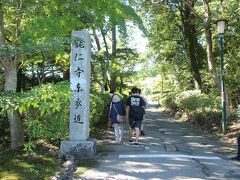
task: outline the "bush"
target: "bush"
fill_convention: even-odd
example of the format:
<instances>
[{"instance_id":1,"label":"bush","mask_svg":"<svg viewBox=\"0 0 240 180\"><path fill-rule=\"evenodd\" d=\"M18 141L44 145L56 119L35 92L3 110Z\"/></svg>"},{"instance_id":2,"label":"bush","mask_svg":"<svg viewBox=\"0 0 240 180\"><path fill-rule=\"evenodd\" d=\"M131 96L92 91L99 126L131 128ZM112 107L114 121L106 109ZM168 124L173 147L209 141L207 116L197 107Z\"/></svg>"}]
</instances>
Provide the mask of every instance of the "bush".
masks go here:
<instances>
[{"instance_id":1,"label":"bush","mask_svg":"<svg viewBox=\"0 0 240 180\"><path fill-rule=\"evenodd\" d=\"M97 124L101 120L100 118L105 109L107 105L108 100L107 96L103 95L104 94L100 95L100 94L98 95L91 95L90 108L90 127L91 127ZM108 96L110 97L109 94Z\"/></svg>"},{"instance_id":2,"label":"bush","mask_svg":"<svg viewBox=\"0 0 240 180\"><path fill-rule=\"evenodd\" d=\"M218 112L220 109L219 104L220 100L210 94L201 94L200 91L196 91L187 91L183 92L177 97L177 101L176 102L179 108L182 110L189 116L192 114L197 113L214 112Z\"/></svg>"},{"instance_id":3,"label":"bush","mask_svg":"<svg viewBox=\"0 0 240 180\"><path fill-rule=\"evenodd\" d=\"M160 104L165 108L169 109L176 112L178 108L177 104L176 103L176 93L170 93L168 94L163 98L160 100Z\"/></svg>"},{"instance_id":4,"label":"bush","mask_svg":"<svg viewBox=\"0 0 240 180\"><path fill-rule=\"evenodd\" d=\"M177 102L176 102L179 108L180 109L187 114L188 117L192 123L197 125L201 127L202 129L207 130L219 129L220 125L220 117L221 113L219 101L220 103L220 101L219 97L216 97L210 94L203 94L199 91L197 90L193 90L195 91L186 91L181 93L177 98Z\"/></svg>"},{"instance_id":5,"label":"bush","mask_svg":"<svg viewBox=\"0 0 240 180\"><path fill-rule=\"evenodd\" d=\"M214 95L208 94L203 94L199 91L198 90L195 90L191 91L185 91L176 95L176 93L172 93L168 94L163 98L162 97L161 103L164 107L176 111L177 110L187 114L188 117L190 122L197 125L202 127L204 129L219 129L220 125L220 115L221 117L220 101L219 97L215 97Z\"/></svg>"},{"instance_id":6,"label":"bush","mask_svg":"<svg viewBox=\"0 0 240 180\"><path fill-rule=\"evenodd\" d=\"M151 100L157 102L159 103L157 104L161 104L160 100L161 94L159 93L157 94L155 94L151 95ZM165 96L164 95L164 97L165 97ZM163 100L163 97L162 98Z\"/></svg>"},{"instance_id":7,"label":"bush","mask_svg":"<svg viewBox=\"0 0 240 180\"><path fill-rule=\"evenodd\" d=\"M26 150L31 151L34 146L34 140L42 139L52 143L58 144L60 140L67 138L69 131L69 111L71 94L69 82L61 82L56 84L47 84L36 87L31 90L32 91L21 93L16 93L6 92L1 94L0 103L1 114L3 115L6 114L6 111L11 111L18 110L22 117L24 121L25 128L25 132L27 136L28 142L25 146ZM90 94L90 128L92 127L100 121L102 116L106 110L110 100L109 94Z\"/></svg>"},{"instance_id":8,"label":"bush","mask_svg":"<svg viewBox=\"0 0 240 180\"><path fill-rule=\"evenodd\" d=\"M221 122L220 119L221 113L219 112L202 112L200 113L195 113L191 115L190 120L193 124L200 126L203 130L219 130L221 126Z\"/></svg>"}]
</instances>

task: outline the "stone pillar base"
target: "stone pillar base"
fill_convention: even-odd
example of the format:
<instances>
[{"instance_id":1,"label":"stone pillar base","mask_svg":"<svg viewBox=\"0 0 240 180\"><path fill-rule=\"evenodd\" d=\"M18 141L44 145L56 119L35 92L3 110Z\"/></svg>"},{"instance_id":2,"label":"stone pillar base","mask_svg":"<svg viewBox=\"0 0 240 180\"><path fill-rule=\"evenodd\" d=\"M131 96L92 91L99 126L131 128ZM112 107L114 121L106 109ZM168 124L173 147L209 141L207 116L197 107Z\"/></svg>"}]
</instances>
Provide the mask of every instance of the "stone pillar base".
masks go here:
<instances>
[{"instance_id":1,"label":"stone pillar base","mask_svg":"<svg viewBox=\"0 0 240 180\"><path fill-rule=\"evenodd\" d=\"M73 156L74 156L75 159L84 159L93 158L96 153L96 141L94 140L78 141L74 141L68 140L70 141L61 141L60 150L60 157L62 158L67 155L69 154Z\"/></svg>"}]
</instances>

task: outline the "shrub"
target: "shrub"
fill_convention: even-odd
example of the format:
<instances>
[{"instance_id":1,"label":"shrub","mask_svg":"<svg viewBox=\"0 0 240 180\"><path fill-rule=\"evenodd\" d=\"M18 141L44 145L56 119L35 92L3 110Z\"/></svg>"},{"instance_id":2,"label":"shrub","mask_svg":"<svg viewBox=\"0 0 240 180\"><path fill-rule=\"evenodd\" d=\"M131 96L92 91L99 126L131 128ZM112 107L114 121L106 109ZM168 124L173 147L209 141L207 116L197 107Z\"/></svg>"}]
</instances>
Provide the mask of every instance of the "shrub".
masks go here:
<instances>
[{"instance_id":1,"label":"shrub","mask_svg":"<svg viewBox=\"0 0 240 180\"><path fill-rule=\"evenodd\" d=\"M203 130L219 130L220 128L221 121L220 120L221 113L219 112L204 112L198 113L198 112L191 115L190 120L193 124L200 126Z\"/></svg>"},{"instance_id":2,"label":"shrub","mask_svg":"<svg viewBox=\"0 0 240 180\"><path fill-rule=\"evenodd\" d=\"M182 92L177 95L176 93L171 93L167 94L164 98L161 99L161 103L163 107L170 109L175 111L178 110L187 114L188 117L190 122L197 125L203 127L201 128L210 130L215 129L219 129L220 125L220 115L221 117L220 101L219 97L217 97L211 94L203 94L199 91L198 90L194 90L192 91L186 91Z\"/></svg>"},{"instance_id":3,"label":"shrub","mask_svg":"<svg viewBox=\"0 0 240 180\"><path fill-rule=\"evenodd\" d=\"M202 92L194 90L196 91L187 91L183 92L179 95L178 95L176 103L177 103L178 107L182 110L189 116L192 114L202 112L215 112L220 110L219 107L219 103L217 102L221 102L218 99L210 94L202 94L200 93Z\"/></svg>"},{"instance_id":4,"label":"shrub","mask_svg":"<svg viewBox=\"0 0 240 180\"><path fill-rule=\"evenodd\" d=\"M197 90L193 90L195 91L185 91L178 95L176 103L181 110L186 113L191 122L199 126L203 129L205 129L209 130L218 128L220 125L220 103L219 105L220 100L219 97L215 97L214 95L208 94L203 94L199 91Z\"/></svg>"},{"instance_id":5,"label":"shrub","mask_svg":"<svg viewBox=\"0 0 240 180\"><path fill-rule=\"evenodd\" d=\"M100 120L100 118L102 114L103 113L108 101L103 101L108 99L107 98L107 97L103 95L91 95L90 108L90 127L91 127L97 124ZM108 96L110 97L109 94Z\"/></svg>"},{"instance_id":6,"label":"shrub","mask_svg":"<svg viewBox=\"0 0 240 180\"><path fill-rule=\"evenodd\" d=\"M160 104L165 108L175 111L177 111L178 107L176 103L176 93L170 93L168 94L163 98L160 100Z\"/></svg>"},{"instance_id":7,"label":"shrub","mask_svg":"<svg viewBox=\"0 0 240 180\"><path fill-rule=\"evenodd\" d=\"M28 141L25 145L26 150L31 151L34 146L34 140L41 139L49 141L53 143L58 144L60 140L67 138L69 130L69 111L71 94L69 82L62 82L55 84L47 84L39 86L34 88L30 91L22 93L16 93L6 92L1 94L0 103L1 114L6 114L7 110L12 112L18 109L24 121L25 129ZM90 128L92 127L101 120L102 115L107 108L107 104L109 104L110 98L109 94L90 94Z\"/></svg>"}]
</instances>

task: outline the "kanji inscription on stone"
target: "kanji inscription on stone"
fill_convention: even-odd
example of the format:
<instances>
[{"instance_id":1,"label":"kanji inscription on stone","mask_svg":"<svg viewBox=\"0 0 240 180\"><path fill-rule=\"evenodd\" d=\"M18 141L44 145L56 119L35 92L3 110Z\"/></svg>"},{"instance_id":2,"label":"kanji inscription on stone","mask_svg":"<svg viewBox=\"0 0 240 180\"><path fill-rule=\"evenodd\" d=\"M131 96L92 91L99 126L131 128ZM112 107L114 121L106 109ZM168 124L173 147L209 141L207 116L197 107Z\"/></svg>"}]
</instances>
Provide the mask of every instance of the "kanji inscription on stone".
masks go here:
<instances>
[{"instance_id":1,"label":"kanji inscription on stone","mask_svg":"<svg viewBox=\"0 0 240 180\"><path fill-rule=\"evenodd\" d=\"M89 132L90 102L90 63L91 45L90 34L86 31L73 31L72 34L71 57L70 70L70 84L72 92L72 96L70 106L70 129L69 140L87 140L89 136Z\"/></svg>"}]
</instances>

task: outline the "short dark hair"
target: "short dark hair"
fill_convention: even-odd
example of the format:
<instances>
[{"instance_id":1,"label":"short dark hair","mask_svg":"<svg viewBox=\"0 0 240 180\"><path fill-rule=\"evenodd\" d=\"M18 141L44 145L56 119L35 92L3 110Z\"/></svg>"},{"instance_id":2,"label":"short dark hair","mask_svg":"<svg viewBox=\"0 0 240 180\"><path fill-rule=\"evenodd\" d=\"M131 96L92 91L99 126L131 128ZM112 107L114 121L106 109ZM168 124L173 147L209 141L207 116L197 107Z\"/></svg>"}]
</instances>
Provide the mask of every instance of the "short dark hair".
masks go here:
<instances>
[{"instance_id":1,"label":"short dark hair","mask_svg":"<svg viewBox=\"0 0 240 180\"><path fill-rule=\"evenodd\" d=\"M131 93L134 94L138 93L139 92L138 88L134 87L131 89Z\"/></svg>"}]
</instances>

